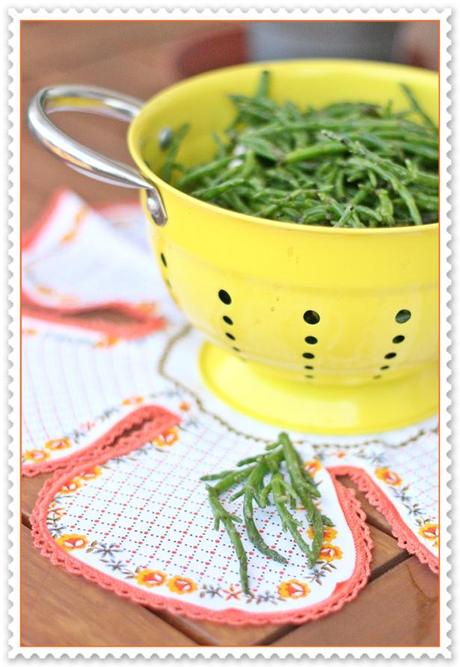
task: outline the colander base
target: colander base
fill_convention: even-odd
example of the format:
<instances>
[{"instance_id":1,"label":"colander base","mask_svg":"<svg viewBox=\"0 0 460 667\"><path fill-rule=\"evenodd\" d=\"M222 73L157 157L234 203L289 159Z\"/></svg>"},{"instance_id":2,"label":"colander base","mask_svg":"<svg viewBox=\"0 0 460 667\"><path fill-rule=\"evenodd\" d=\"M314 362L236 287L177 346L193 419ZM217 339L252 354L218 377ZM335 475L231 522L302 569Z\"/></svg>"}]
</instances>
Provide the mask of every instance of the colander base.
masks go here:
<instances>
[{"instance_id":1,"label":"colander base","mask_svg":"<svg viewBox=\"0 0 460 667\"><path fill-rule=\"evenodd\" d=\"M323 434L364 434L386 431L411 425L436 414L438 409L438 369L435 363L427 365L419 371L407 376L355 386L323 385L299 382L259 373L251 364L210 343L205 343L200 350L200 370L207 387L219 398L239 412L264 422L301 432Z\"/></svg>"}]
</instances>

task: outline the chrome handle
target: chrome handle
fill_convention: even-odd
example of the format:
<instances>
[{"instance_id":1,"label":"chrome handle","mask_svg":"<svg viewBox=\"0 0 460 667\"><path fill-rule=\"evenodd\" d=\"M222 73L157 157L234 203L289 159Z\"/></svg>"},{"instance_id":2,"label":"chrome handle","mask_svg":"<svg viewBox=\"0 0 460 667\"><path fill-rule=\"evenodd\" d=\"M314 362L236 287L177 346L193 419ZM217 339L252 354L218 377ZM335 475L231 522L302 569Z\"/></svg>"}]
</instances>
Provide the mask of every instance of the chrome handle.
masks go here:
<instances>
[{"instance_id":1,"label":"chrome handle","mask_svg":"<svg viewBox=\"0 0 460 667\"><path fill-rule=\"evenodd\" d=\"M164 225L167 221L167 214L159 192L155 186L147 181L134 168L100 154L74 140L52 123L48 114L58 111L75 111L93 113L131 122L138 113L143 103L135 98L101 88L75 85L63 85L43 88L33 97L29 105L27 118L29 127L34 136L49 150L62 159L73 169L90 177L113 185L144 189L146 194L147 207L156 225Z\"/></svg>"}]
</instances>

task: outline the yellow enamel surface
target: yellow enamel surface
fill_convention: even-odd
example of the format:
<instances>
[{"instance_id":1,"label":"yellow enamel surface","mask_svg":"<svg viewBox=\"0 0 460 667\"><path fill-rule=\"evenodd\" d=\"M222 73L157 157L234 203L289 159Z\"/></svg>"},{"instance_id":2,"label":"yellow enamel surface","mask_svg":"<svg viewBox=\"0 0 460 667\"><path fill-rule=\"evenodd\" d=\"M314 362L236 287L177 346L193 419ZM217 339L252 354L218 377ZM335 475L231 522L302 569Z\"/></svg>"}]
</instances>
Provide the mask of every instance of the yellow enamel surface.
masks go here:
<instances>
[{"instance_id":1,"label":"yellow enamel surface","mask_svg":"<svg viewBox=\"0 0 460 667\"><path fill-rule=\"evenodd\" d=\"M437 76L432 73L394 65L346 61L295 61L241 66L202 75L173 86L149 101L129 128L129 149L141 172L159 188L170 219L165 227L150 226L156 256L163 254L168 265L159 264L177 302L190 321L227 355L208 347L202 354L202 371L209 386L234 407L262 419L306 431L329 432L365 432L403 425L437 412L437 381L438 225L392 229L340 229L302 226L256 219L200 202L166 184L154 174L164 157L158 146L158 134L165 126L175 128L187 121L193 126L177 159L191 165L209 159L214 149L210 134L224 130L234 114L226 95L234 92L252 94L262 68L272 71L272 94L279 101L290 99L304 107L342 100L358 100L384 103L392 98L396 107L407 106L398 83L409 83L425 110L437 121ZM309 310L319 313L320 321L309 325L302 316ZM394 319L399 310L410 310L411 318L400 324ZM224 304L217 294L223 289L231 296L231 304ZM303 339L313 335L319 342L310 345ZM405 336L401 343L393 343L395 336ZM232 326L223 321L224 315L232 319ZM313 359L304 359L304 353L315 354ZM387 353L397 353L392 359L384 359Z\"/></svg>"}]
</instances>

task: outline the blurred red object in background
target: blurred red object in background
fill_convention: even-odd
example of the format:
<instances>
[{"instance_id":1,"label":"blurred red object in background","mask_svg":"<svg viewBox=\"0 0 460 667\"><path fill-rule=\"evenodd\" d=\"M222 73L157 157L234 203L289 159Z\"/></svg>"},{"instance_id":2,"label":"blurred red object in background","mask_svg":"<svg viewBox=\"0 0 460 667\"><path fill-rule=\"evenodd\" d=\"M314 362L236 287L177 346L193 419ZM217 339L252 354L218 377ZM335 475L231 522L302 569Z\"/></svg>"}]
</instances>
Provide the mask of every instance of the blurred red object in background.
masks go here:
<instances>
[{"instance_id":1,"label":"blurred red object in background","mask_svg":"<svg viewBox=\"0 0 460 667\"><path fill-rule=\"evenodd\" d=\"M402 24L397 36L395 48L398 55L398 59L402 62L414 66L437 70L439 66L439 29L438 22L434 21L415 21Z\"/></svg>"}]
</instances>

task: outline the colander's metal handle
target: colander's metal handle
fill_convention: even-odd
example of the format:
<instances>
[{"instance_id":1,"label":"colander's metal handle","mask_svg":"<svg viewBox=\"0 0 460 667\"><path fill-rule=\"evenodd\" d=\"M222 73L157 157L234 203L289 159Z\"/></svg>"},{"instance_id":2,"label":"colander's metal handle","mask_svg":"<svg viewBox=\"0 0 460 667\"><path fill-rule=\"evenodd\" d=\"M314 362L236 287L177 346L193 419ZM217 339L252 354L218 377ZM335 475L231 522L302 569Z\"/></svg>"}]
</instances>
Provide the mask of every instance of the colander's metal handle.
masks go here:
<instances>
[{"instance_id":1,"label":"colander's metal handle","mask_svg":"<svg viewBox=\"0 0 460 667\"><path fill-rule=\"evenodd\" d=\"M77 85L62 85L43 88L37 92L31 101L28 110L28 125L33 134L46 148L66 162L71 168L92 178L114 185L145 190L147 195L147 207L157 225L164 225L167 221L167 214L159 192L156 187L130 166L104 156L74 140L56 126L49 118L49 114L58 111L76 111L97 114L131 122L144 104L135 98L102 88Z\"/></svg>"}]
</instances>

